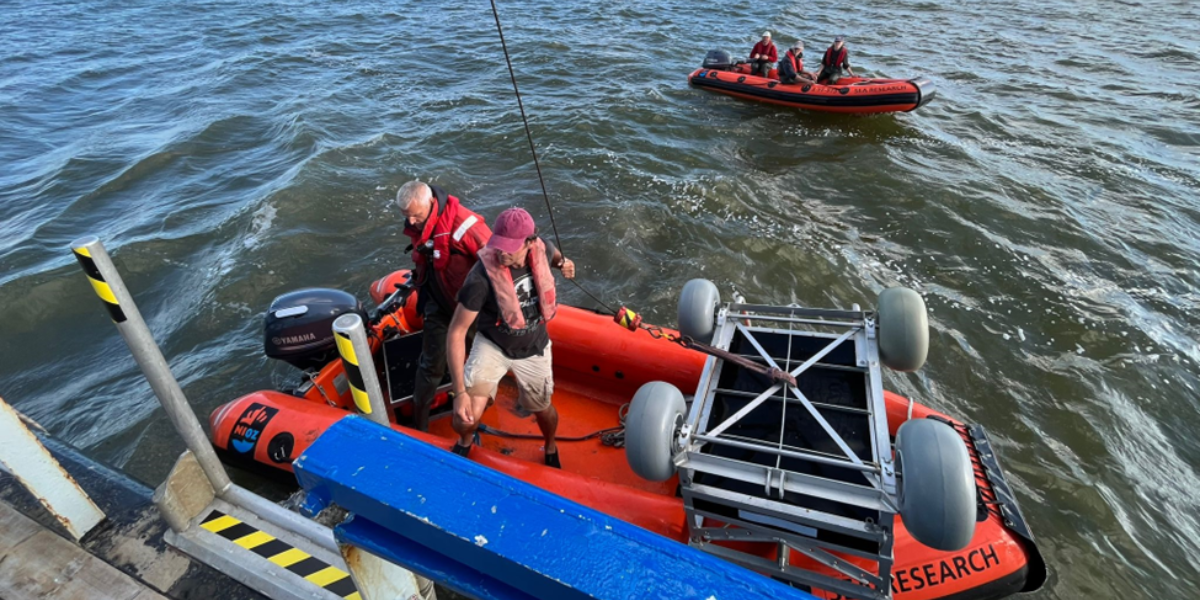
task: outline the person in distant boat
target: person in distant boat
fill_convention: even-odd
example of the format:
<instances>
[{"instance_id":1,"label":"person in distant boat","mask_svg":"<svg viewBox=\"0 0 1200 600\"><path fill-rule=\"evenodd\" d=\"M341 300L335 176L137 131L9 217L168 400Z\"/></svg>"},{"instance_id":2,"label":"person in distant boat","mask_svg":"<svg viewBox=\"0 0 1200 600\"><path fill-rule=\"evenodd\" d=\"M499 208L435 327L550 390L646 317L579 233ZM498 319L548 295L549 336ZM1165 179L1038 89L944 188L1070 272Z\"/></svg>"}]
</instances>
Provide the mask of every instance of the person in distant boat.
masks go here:
<instances>
[{"instance_id":1,"label":"person in distant boat","mask_svg":"<svg viewBox=\"0 0 1200 600\"><path fill-rule=\"evenodd\" d=\"M779 62L778 72L781 83L790 84L809 82L810 83L814 81L814 77L811 73L804 71L803 62L803 53L804 47L802 41L797 40Z\"/></svg>"},{"instance_id":2,"label":"person in distant boat","mask_svg":"<svg viewBox=\"0 0 1200 600\"><path fill-rule=\"evenodd\" d=\"M750 57L752 69L751 73L765 77L767 77L774 63L778 60L777 55L777 50L771 39L771 32L765 31L762 35L762 39L753 47Z\"/></svg>"},{"instance_id":3,"label":"person in distant boat","mask_svg":"<svg viewBox=\"0 0 1200 600\"><path fill-rule=\"evenodd\" d=\"M820 71L816 82L823 84L836 84L844 74L848 74L853 78L855 75L848 61L848 51L845 46L843 36L837 36L834 42L825 53L822 59Z\"/></svg>"},{"instance_id":4,"label":"person in distant boat","mask_svg":"<svg viewBox=\"0 0 1200 600\"><path fill-rule=\"evenodd\" d=\"M542 240L529 213L519 208L509 208L497 217L490 240L479 254L480 260L467 276L458 295L458 304L448 332L448 358L455 396L452 427L460 437L453 449L456 454L467 456L484 412L495 396L499 382L510 369L515 376L520 407L534 415L545 440L544 464L561 469L555 438L559 415L551 402L553 387L551 343L545 326L557 311L555 283L550 268L558 268L568 280L575 277L575 265L551 244ZM465 354L468 330L478 317L478 329L469 357Z\"/></svg>"},{"instance_id":5,"label":"person in distant boat","mask_svg":"<svg viewBox=\"0 0 1200 600\"><path fill-rule=\"evenodd\" d=\"M414 428L428 432L430 407L446 371L446 338L449 325L457 307L456 297L468 274L478 261L477 255L492 234L483 217L461 205L458 199L441 188L413 180L403 185L397 193L396 202L405 219L404 232L412 242L412 258L415 264L414 276L418 286L418 314L424 315L422 354L417 369L413 401Z\"/></svg>"}]
</instances>

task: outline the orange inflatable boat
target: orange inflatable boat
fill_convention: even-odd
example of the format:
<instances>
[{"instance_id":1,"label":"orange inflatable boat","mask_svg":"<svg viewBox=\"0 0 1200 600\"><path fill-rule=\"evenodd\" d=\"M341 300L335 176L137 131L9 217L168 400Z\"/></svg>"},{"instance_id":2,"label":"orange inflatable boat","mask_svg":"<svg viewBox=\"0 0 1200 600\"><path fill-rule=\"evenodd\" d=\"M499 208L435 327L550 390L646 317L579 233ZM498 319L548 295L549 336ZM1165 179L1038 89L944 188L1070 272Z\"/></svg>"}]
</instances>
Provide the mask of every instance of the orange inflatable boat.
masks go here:
<instances>
[{"instance_id":1,"label":"orange inflatable boat","mask_svg":"<svg viewBox=\"0 0 1200 600\"><path fill-rule=\"evenodd\" d=\"M684 390L696 390L706 356L647 334L619 329L610 316L563 305L548 327L554 350L555 389L553 402L560 414L558 434L562 471L542 465L542 438L533 419L519 409L511 380L503 381L494 404L483 416L482 448L472 450L471 460L684 544L688 543L688 529L677 477L661 482L643 479L633 472L626 458L622 437L623 407L646 381L664 381ZM1041 587L1046 569L982 428L965 425L888 391L886 397L888 428L892 437L906 420L934 417L951 424L966 443L974 469L978 503L975 533L969 544L958 552L941 552L918 543L896 518L891 596L902 600L997 598ZM294 309L279 302L269 311L266 338L268 354L308 368L300 386L289 391L257 391L219 407L210 418L212 441L222 459L236 466L288 475L292 462L331 425L356 409L342 361L325 354L300 359L286 347L288 343L308 344L310 355L321 334L272 328L274 314L294 315ZM373 284L370 295L385 306L371 320L371 338L394 429L449 450L454 438L445 390L437 397L429 434L409 429L411 377L420 348L420 323L412 301L402 305L386 295L409 278L404 270ZM839 575L792 550L791 562ZM310 298L332 298L332 290L307 290L309 307L319 305ZM834 593L811 589L820 598L841 598ZM362 311L344 296L345 310ZM410 294L406 287L392 296ZM776 560L769 549L762 557Z\"/></svg>"},{"instance_id":2,"label":"orange inflatable boat","mask_svg":"<svg viewBox=\"0 0 1200 600\"><path fill-rule=\"evenodd\" d=\"M776 70L772 69L766 78L752 74L748 64L724 64L706 59L706 66L691 73L688 80L692 86L740 98L772 104L822 112L864 114L913 111L934 99L936 89L932 81L925 77L909 79L876 79L856 77L842 77L835 85L823 85L810 82L787 84L780 81Z\"/></svg>"}]
</instances>

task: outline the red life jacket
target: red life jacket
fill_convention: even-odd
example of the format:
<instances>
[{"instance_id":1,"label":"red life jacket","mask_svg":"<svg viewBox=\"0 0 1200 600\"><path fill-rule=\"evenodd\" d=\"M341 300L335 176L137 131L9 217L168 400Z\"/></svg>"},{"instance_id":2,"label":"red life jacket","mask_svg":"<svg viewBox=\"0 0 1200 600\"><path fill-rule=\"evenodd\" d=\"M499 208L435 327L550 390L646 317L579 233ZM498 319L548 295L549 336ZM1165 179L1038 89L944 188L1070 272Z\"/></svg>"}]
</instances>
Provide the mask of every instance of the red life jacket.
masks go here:
<instances>
[{"instance_id":1,"label":"red life jacket","mask_svg":"<svg viewBox=\"0 0 1200 600\"><path fill-rule=\"evenodd\" d=\"M526 329L526 322L516 292L510 269L500 265L497 255L498 250L485 248L479 255L490 281L501 319L512 330ZM556 291L554 281L546 257L546 248L544 243L539 237L529 250L526 259L531 271L534 287L538 297L540 311L544 322L550 320L556 315Z\"/></svg>"},{"instance_id":2,"label":"red life jacket","mask_svg":"<svg viewBox=\"0 0 1200 600\"><path fill-rule=\"evenodd\" d=\"M796 55L793 51L789 50L786 55L786 56L791 62L794 68L796 75L799 76L803 71L804 64L803 63L803 59L801 57Z\"/></svg>"},{"instance_id":3,"label":"red life jacket","mask_svg":"<svg viewBox=\"0 0 1200 600\"><path fill-rule=\"evenodd\" d=\"M847 60L847 50L845 46L840 49L835 51L832 45L826 52L823 59L823 63L824 67L829 68L837 67L838 68L843 68Z\"/></svg>"},{"instance_id":4,"label":"red life jacket","mask_svg":"<svg viewBox=\"0 0 1200 600\"><path fill-rule=\"evenodd\" d=\"M417 281L424 282L431 266L438 285L451 305L440 307L452 312L456 297L467 275L477 261L478 253L490 237L491 232L483 217L461 205L456 197L450 195L443 189L431 185L433 204L430 215L420 233L407 224L403 231L413 242L412 258L416 266ZM423 250L432 239L432 251Z\"/></svg>"}]
</instances>

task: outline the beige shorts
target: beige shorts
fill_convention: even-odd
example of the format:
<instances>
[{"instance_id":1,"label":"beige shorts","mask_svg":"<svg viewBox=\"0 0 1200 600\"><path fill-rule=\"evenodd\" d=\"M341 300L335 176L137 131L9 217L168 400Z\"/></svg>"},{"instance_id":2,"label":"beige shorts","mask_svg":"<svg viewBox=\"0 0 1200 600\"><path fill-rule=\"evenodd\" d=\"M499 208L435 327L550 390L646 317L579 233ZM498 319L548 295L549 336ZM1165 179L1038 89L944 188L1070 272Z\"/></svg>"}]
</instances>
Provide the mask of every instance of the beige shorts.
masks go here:
<instances>
[{"instance_id":1,"label":"beige shorts","mask_svg":"<svg viewBox=\"0 0 1200 600\"><path fill-rule=\"evenodd\" d=\"M464 378L468 393L472 396L495 397L499 381L511 370L515 377L519 391L518 404L531 413L541 412L550 407L553 388L551 344L548 344L543 354L522 359L508 358L497 345L483 335L477 334L465 366Z\"/></svg>"}]
</instances>

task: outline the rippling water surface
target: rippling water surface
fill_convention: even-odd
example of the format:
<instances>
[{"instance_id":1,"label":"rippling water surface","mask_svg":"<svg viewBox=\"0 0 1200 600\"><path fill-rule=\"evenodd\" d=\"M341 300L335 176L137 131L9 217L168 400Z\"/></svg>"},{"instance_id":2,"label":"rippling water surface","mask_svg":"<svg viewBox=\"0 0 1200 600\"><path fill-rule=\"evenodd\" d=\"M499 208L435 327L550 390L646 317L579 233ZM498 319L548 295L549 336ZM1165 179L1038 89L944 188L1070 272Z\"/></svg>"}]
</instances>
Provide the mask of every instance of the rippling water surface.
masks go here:
<instances>
[{"instance_id":1,"label":"rippling water surface","mask_svg":"<svg viewBox=\"0 0 1200 600\"><path fill-rule=\"evenodd\" d=\"M756 301L818 305L869 304L884 285L909 284L926 295L934 331L929 365L918 375L889 375L889 387L990 428L1053 572L1042 598L1190 598L1200 580L1200 377L1200 202L1200 49L1196 3L1026 0L999 3L877 0L755 3L635 2L573 3L510 0L500 6L567 252L579 262L583 281L609 302L641 307L653 321L672 322L675 294L686 279L703 275ZM88 232L103 236L198 413L291 376L261 356L260 315L275 295L300 286L331 286L364 296L370 279L407 263L399 220L389 201L400 184L413 177L437 181L490 218L514 203L545 215L487 2L426 3L390 9L379 3L10 2L0 27L0 217L0 394L65 439L153 484L161 479L181 446L67 251L70 240ZM746 52L764 27L785 44L800 34L815 56L835 34L847 34L856 69L887 78L927 74L938 83L938 98L916 113L862 118L805 114L689 90L685 78L709 48ZM573 288L566 299L587 303Z\"/></svg>"}]
</instances>

